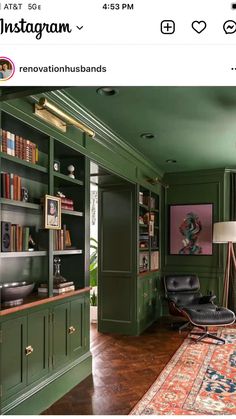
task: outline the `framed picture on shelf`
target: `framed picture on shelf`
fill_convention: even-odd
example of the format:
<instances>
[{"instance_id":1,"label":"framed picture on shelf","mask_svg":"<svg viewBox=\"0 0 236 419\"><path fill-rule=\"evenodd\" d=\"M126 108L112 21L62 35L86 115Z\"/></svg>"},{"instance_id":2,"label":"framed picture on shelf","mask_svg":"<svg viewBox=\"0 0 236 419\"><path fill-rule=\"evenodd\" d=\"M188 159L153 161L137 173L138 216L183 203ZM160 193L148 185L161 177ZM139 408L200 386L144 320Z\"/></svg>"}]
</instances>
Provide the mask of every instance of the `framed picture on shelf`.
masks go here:
<instances>
[{"instance_id":1,"label":"framed picture on shelf","mask_svg":"<svg viewBox=\"0 0 236 419\"><path fill-rule=\"evenodd\" d=\"M49 195L45 195L44 212L44 228L51 229L61 229L61 199L58 197L51 196Z\"/></svg>"},{"instance_id":2,"label":"framed picture on shelf","mask_svg":"<svg viewBox=\"0 0 236 419\"><path fill-rule=\"evenodd\" d=\"M202 204L170 205L169 210L169 228L170 232L169 241L169 254L172 255L212 255L212 230L213 204Z\"/></svg>"}]
</instances>

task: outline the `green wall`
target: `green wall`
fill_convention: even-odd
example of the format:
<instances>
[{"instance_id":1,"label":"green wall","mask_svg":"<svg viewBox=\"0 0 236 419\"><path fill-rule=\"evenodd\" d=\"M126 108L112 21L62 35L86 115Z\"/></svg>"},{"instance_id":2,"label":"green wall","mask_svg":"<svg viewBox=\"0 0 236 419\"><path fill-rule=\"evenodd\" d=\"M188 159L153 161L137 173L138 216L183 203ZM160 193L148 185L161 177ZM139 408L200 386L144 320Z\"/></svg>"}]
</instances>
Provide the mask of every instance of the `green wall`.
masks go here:
<instances>
[{"instance_id":1,"label":"green wall","mask_svg":"<svg viewBox=\"0 0 236 419\"><path fill-rule=\"evenodd\" d=\"M213 245L213 252L212 256L198 256L168 255L169 235L169 204L194 204L213 203L213 222L222 221L228 219L229 204L228 189L228 174L223 170L215 170L213 171L204 171L167 174L164 181L169 184L169 188L165 192L164 206L163 209L165 216L165 226L163 238L163 249L166 249L162 254L162 262L163 274L172 273L198 273L201 283L201 289L203 293L213 289L219 300L222 294L224 262L224 252L223 245Z\"/></svg>"}]
</instances>

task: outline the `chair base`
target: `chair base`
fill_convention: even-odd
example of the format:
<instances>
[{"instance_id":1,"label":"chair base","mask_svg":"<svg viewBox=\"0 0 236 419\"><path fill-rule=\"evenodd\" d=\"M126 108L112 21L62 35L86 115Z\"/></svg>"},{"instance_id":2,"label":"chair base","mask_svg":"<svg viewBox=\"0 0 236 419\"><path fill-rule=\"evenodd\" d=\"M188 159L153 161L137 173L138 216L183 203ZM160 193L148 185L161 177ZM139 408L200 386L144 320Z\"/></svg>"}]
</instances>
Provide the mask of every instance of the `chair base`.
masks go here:
<instances>
[{"instance_id":1,"label":"chair base","mask_svg":"<svg viewBox=\"0 0 236 419\"><path fill-rule=\"evenodd\" d=\"M216 334L208 332L208 330L207 326L203 332L190 332L190 335L193 335L200 336L196 339L192 339L197 343L201 341L206 338L210 338L219 342L221 342L221 344L225 344L225 340L224 339L217 336Z\"/></svg>"},{"instance_id":2,"label":"chair base","mask_svg":"<svg viewBox=\"0 0 236 419\"><path fill-rule=\"evenodd\" d=\"M180 334L183 330L187 329L191 329L193 327L191 323L189 322L187 322L185 323L179 327L179 332Z\"/></svg>"}]
</instances>

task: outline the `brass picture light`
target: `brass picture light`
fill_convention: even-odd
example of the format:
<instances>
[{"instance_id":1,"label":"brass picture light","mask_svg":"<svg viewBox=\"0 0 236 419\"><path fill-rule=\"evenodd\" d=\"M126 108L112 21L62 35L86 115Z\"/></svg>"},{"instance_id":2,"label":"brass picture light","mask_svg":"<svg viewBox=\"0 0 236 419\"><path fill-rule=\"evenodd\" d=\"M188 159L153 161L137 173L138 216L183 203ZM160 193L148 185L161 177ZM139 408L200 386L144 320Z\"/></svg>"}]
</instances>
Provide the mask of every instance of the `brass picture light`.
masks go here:
<instances>
[{"instance_id":1,"label":"brass picture light","mask_svg":"<svg viewBox=\"0 0 236 419\"><path fill-rule=\"evenodd\" d=\"M168 187L169 189L169 185L165 183L158 177L152 178L148 177L147 176L146 181L152 185L156 185L160 184L162 186L167 189Z\"/></svg>"},{"instance_id":2,"label":"brass picture light","mask_svg":"<svg viewBox=\"0 0 236 419\"><path fill-rule=\"evenodd\" d=\"M67 125L72 125L84 132L89 136L93 138L95 137L95 131L94 131L78 120L76 118L72 117L60 109L54 104L47 99L43 97L39 99L38 104L35 104L35 114L47 122L52 124L62 131L66 133Z\"/></svg>"}]
</instances>

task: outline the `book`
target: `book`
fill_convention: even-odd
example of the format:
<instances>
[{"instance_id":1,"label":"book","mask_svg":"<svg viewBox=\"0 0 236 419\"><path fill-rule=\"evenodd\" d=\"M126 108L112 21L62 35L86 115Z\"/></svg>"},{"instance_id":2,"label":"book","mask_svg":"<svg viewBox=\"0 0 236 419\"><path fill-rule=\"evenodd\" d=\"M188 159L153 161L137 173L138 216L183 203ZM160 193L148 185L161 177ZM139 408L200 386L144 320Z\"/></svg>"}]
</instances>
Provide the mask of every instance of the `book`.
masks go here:
<instances>
[{"instance_id":1,"label":"book","mask_svg":"<svg viewBox=\"0 0 236 419\"><path fill-rule=\"evenodd\" d=\"M74 282L72 281L67 281L69 282L64 282L56 284L54 284L54 289L63 288L74 285ZM48 284L46 283L41 283L40 286L40 288L48 288Z\"/></svg>"},{"instance_id":2,"label":"book","mask_svg":"<svg viewBox=\"0 0 236 419\"><path fill-rule=\"evenodd\" d=\"M7 132L6 130L2 130L2 151L3 153L7 153Z\"/></svg>"},{"instance_id":3,"label":"book","mask_svg":"<svg viewBox=\"0 0 236 419\"><path fill-rule=\"evenodd\" d=\"M75 290L75 286L74 285L70 285L72 286L69 286L61 288L53 288L53 293L56 294L62 294L68 292L73 291ZM41 294L49 293L48 292L48 288L46 287L39 287L38 289L38 293Z\"/></svg>"}]
</instances>

